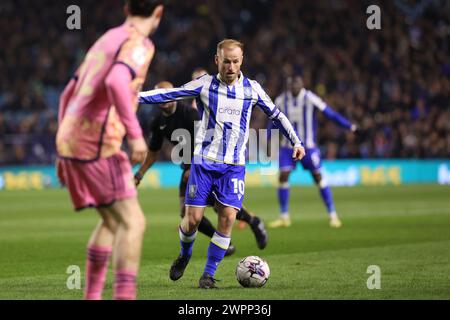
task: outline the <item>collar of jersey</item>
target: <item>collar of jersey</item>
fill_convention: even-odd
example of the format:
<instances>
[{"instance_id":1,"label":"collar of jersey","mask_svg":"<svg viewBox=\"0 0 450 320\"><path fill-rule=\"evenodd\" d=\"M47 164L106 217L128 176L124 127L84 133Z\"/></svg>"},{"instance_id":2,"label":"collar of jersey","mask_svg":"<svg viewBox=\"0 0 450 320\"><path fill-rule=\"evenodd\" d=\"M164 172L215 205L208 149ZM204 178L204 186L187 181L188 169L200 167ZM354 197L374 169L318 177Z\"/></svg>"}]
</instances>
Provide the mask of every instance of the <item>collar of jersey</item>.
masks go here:
<instances>
[{"instance_id":1,"label":"collar of jersey","mask_svg":"<svg viewBox=\"0 0 450 320\"><path fill-rule=\"evenodd\" d=\"M222 81L221 76L220 78L220 73L217 74L216 77L219 81L220 82L226 86L231 87L236 86L238 83L238 85L242 85L244 77L242 71L241 71L237 82L233 85L231 86L226 83L227 82Z\"/></svg>"},{"instance_id":2,"label":"collar of jersey","mask_svg":"<svg viewBox=\"0 0 450 320\"><path fill-rule=\"evenodd\" d=\"M306 89L304 88L302 88L299 93L295 98L290 90L287 91L289 97L293 98L302 99L305 93Z\"/></svg>"}]
</instances>

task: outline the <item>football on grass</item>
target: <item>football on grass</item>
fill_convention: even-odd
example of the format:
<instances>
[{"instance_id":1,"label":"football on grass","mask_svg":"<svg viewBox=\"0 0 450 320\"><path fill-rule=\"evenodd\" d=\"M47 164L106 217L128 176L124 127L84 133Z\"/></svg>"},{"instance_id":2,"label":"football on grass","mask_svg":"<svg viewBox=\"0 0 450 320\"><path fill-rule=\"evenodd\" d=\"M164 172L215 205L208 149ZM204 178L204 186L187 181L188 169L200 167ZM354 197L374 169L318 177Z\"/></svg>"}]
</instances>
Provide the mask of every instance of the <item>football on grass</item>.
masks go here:
<instances>
[{"instance_id":1,"label":"football on grass","mask_svg":"<svg viewBox=\"0 0 450 320\"><path fill-rule=\"evenodd\" d=\"M236 276L239 283L244 287L261 287L265 285L270 275L270 271L269 266L267 262L261 258L257 256L248 256L238 262L236 269Z\"/></svg>"}]
</instances>

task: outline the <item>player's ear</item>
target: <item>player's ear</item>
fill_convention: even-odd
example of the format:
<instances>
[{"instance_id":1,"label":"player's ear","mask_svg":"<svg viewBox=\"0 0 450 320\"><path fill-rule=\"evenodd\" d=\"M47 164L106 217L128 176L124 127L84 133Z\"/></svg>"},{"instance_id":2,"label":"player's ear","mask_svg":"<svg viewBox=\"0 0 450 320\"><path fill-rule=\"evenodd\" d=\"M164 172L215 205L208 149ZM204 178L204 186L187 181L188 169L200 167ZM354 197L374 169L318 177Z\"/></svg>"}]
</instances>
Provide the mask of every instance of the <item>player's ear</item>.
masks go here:
<instances>
[{"instance_id":1,"label":"player's ear","mask_svg":"<svg viewBox=\"0 0 450 320\"><path fill-rule=\"evenodd\" d=\"M219 58L217 54L215 56L215 64L218 65L219 59L218 61Z\"/></svg>"},{"instance_id":2,"label":"player's ear","mask_svg":"<svg viewBox=\"0 0 450 320\"><path fill-rule=\"evenodd\" d=\"M164 6L162 5L158 5L154 10L152 16L156 19L160 20L162 17L164 9Z\"/></svg>"},{"instance_id":3,"label":"player's ear","mask_svg":"<svg viewBox=\"0 0 450 320\"><path fill-rule=\"evenodd\" d=\"M151 16L151 17L153 21L153 30L152 32L157 29L160 23L163 13L164 9L163 5L158 5L154 10Z\"/></svg>"}]
</instances>

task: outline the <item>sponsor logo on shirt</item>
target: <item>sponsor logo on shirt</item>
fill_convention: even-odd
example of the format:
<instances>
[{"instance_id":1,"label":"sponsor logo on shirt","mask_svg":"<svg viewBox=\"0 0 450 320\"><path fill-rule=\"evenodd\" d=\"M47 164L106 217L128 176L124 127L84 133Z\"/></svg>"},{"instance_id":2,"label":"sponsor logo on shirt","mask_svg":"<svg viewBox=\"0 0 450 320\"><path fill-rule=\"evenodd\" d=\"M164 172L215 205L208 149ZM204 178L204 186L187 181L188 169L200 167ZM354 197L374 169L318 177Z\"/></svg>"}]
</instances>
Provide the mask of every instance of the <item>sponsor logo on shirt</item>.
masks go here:
<instances>
[{"instance_id":1,"label":"sponsor logo on shirt","mask_svg":"<svg viewBox=\"0 0 450 320\"><path fill-rule=\"evenodd\" d=\"M240 115L241 113L241 111L237 109L226 107L224 108L219 108L219 113L231 115Z\"/></svg>"}]
</instances>

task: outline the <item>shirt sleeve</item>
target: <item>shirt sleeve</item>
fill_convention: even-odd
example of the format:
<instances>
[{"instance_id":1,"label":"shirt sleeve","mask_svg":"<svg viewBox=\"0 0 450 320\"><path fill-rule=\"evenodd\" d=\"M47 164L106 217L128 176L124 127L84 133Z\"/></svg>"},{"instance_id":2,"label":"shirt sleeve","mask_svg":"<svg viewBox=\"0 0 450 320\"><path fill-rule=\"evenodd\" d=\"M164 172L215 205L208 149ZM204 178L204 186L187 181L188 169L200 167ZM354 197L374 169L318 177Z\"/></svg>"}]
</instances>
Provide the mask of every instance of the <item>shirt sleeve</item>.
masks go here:
<instances>
[{"instance_id":1,"label":"shirt sleeve","mask_svg":"<svg viewBox=\"0 0 450 320\"><path fill-rule=\"evenodd\" d=\"M335 122L342 127L346 128L347 129L351 129L352 124L350 123L351 122L339 113L333 110L330 106L326 106L323 112L325 116Z\"/></svg>"},{"instance_id":2,"label":"shirt sleeve","mask_svg":"<svg viewBox=\"0 0 450 320\"><path fill-rule=\"evenodd\" d=\"M133 79L134 79L141 68L146 65L152 60L154 53L154 47L152 43L146 46L140 38L130 38L123 43L117 56L115 60L115 64L122 64L127 67Z\"/></svg>"},{"instance_id":3,"label":"shirt sleeve","mask_svg":"<svg viewBox=\"0 0 450 320\"><path fill-rule=\"evenodd\" d=\"M261 108L264 113L271 119L273 119L274 115L279 111L278 109L267 94L262 88L258 82L254 81L252 81L252 87L256 96L256 105Z\"/></svg>"},{"instance_id":4,"label":"shirt sleeve","mask_svg":"<svg viewBox=\"0 0 450 320\"><path fill-rule=\"evenodd\" d=\"M74 76L69 82L63 91L60 97L59 104L58 119L58 123L61 123L67 109L68 105L69 102L72 96L76 86L77 81Z\"/></svg>"},{"instance_id":5,"label":"shirt sleeve","mask_svg":"<svg viewBox=\"0 0 450 320\"><path fill-rule=\"evenodd\" d=\"M204 85L206 77L206 75L187 83L181 87L177 88L159 89L152 90L139 93L139 103L144 104L156 104L165 103L178 100L184 99L195 98L200 95L202 89Z\"/></svg>"},{"instance_id":6,"label":"shirt sleeve","mask_svg":"<svg viewBox=\"0 0 450 320\"><path fill-rule=\"evenodd\" d=\"M321 111L323 112L325 109L327 105L321 98L312 92L311 91L307 91L307 98L312 104L313 105Z\"/></svg>"},{"instance_id":7,"label":"shirt sleeve","mask_svg":"<svg viewBox=\"0 0 450 320\"><path fill-rule=\"evenodd\" d=\"M350 121L327 105L321 98L309 90L307 93L307 99L317 108L321 111L322 111L325 116L339 125L345 128L350 129L351 125Z\"/></svg>"},{"instance_id":8,"label":"shirt sleeve","mask_svg":"<svg viewBox=\"0 0 450 320\"><path fill-rule=\"evenodd\" d=\"M130 86L132 80L130 75L123 65L114 65L105 80L105 84L109 100L112 105L114 105L127 132L128 136L132 139L136 139L142 137L142 131L133 106L133 95Z\"/></svg>"}]
</instances>

